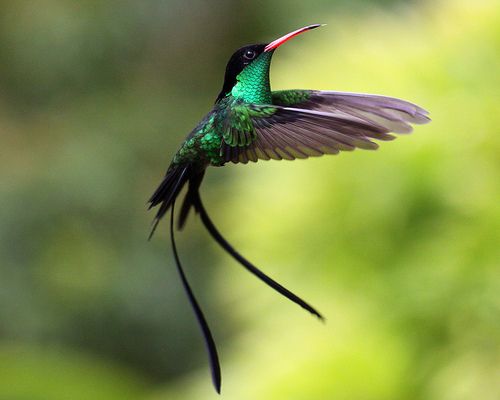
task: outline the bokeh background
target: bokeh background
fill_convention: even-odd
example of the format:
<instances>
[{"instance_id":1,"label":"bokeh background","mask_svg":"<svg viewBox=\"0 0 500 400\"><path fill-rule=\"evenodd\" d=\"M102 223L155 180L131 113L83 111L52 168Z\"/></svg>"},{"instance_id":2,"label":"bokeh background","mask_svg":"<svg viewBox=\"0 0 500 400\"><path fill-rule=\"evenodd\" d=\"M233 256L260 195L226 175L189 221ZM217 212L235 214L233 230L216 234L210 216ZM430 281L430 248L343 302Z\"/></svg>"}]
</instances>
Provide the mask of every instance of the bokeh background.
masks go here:
<instances>
[{"instance_id":1,"label":"bokeh background","mask_svg":"<svg viewBox=\"0 0 500 400\"><path fill-rule=\"evenodd\" d=\"M209 2L199 0L97 1L0 1L0 400L217 399L211 387L203 341L174 269L165 222L152 242L146 240L153 215L144 208L180 142L212 104L221 86L226 60L242 44L269 41L302 25L320 22L329 25L294 40L275 53L271 75L273 88L311 88L380 93L408 99L430 110L433 122L373 152L362 151L296 162L267 162L209 170L202 192L208 211L236 248L272 276L316 306L328 319L322 324L257 281L218 248L194 217L178 238L181 257L219 345L223 371L223 399L495 400L500 398L500 2L493 0L381 1L286 0Z\"/></svg>"}]
</instances>

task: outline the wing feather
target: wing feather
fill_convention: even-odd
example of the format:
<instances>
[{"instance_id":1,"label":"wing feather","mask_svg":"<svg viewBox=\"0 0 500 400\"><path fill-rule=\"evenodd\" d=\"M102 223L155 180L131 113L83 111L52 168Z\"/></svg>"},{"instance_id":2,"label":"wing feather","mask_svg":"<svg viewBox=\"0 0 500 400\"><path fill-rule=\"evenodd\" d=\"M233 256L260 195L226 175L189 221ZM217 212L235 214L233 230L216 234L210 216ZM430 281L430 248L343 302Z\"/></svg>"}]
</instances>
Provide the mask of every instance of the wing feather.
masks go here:
<instances>
[{"instance_id":1,"label":"wing feather","mask_svg":"<svg viewBox=\"0 0 500 400\"><path fill-rule=\"evenodd\" d=\"M273 105L249 104L253 132L239 132L236 136L238 140L230 139L230 143L224 144L221 152L227 161L246 163L252 161L273 159L278 160L284 159L289 160L319 156L326 154L336 154L342 151L351 151L357 148L373 150L378 148L378 144L371 140L389 141L396 137L390 133L409 133L413 130L411 124L421 124L429 122L428 112L416 105L400 99L376 95L321 91L283 91L273 92ZM235 137L235 133L231 132L231 137ZM294 104L293 99L298 99Z\"/></svg>"}]
</instances>

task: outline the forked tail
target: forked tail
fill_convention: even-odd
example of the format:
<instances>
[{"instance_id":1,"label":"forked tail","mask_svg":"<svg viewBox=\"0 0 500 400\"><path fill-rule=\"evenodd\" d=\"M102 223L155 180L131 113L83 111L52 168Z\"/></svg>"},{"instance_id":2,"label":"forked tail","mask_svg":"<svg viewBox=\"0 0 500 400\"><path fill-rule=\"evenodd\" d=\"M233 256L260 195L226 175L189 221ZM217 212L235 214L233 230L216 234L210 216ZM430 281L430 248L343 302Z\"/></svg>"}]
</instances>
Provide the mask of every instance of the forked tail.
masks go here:
<instances>
[{"instance_id":1,"label":"forked tail","mask_svg":"<svg viewBox=\"0 0 500 400\"><path fill-rule=\"evenodd\" d=\"M221 371L216 346L210 330L202 311L192 291L182 267L176 247L174 232L174 209L175 201L183 187L189 182L189 187L180 212L178 222L179 230L183 227L191 208L194 208L195 212L199 213L202 221L207 230L220 246L246 269L262 281L282 295L319 318L323 320L322 315L314 308L305 301L268 276L236 251L219 232L206 212L199 193L199 187L203 178L204 172L196 169L191 165L174 165L169 168L162 182L149 201L150 207L161 205L153 221L153 227L149 236L151 239L160 220L171 207L170 231L171 243L178 272L187 295L203 334L208 352L213 384L217 392L220 393L221 383Z\"/></svg>"}]
</instances>

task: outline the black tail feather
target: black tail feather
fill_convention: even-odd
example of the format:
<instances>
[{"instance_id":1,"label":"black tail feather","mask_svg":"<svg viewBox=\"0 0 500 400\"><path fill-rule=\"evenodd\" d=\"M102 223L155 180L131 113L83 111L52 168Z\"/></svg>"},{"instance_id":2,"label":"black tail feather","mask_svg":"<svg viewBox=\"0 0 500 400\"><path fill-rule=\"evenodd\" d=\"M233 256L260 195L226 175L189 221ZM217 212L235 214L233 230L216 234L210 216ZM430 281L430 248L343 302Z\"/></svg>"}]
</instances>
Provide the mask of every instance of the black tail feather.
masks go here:
<instances>
[{"instance_id":1,"label":"black tail feather","mask_svg":"<svg viewBox=\"0 0 500 400\"><path fill-rule=\"evenodd\" d=\"M237 252L227 241L216 228L208 215L204 207L197 189L192 195L192 199L195 209L200 215L202 221L207 230L220 246L250 272L262 281L282 295L319 318L324 321L324 317L313 307L296 295L268 276Z\"/></svg>"},{"instance_id":2,"label":"black tail feather","mask_svg":"<svg viewBox=\"0 0 500 400\"><path fill-rule=\"evenodd\" d=\"M186 183L189 179L191 174L191 169L189 165L176 165L174 166L170 166L162 182L152 196L149 201L150 204L149 209L160 204L160 207L153 221L153 225L148 240L151 239L157 227L159 222L169 209Z\"/></svg>"},{"instance_id":3,"label":"black tail feather","mask_svg":"<svg viewBox=\"0 0 500 400\"><path fill-rule=\"evenodd\" d=\"M177 268L181 281L204 337L208 354L213 384L218 394L221 389L221 370L216 346L208 324L188 282L180 261L176 246L174 232L174 207L176 199L185 184L189 181L189 188L183 203L178 220L179 230L184 226L190 210L192 206L200 216L205 227L218 244L244 267L262 281L282 295L297 304L322 320L324 320L323 316L309 304L268 276L247 260L232 247L216 228L205 210L198 190L204 175L204 171L196 170L189 165L177 165L169 168L164 179L149 201L150 207L161 205L155 217L149 239L152 237L160 220L171 207L170 231L171 243Z\"/></svg>"},{"instance_id":4,"label":"black tail feather","mask_svg":"<svg viewBox=\"0 0 500 400\"><path fill-rule=\"evenodd\" d=\"M182 230L185 224L190 211L194 204L195 198L204 176L205 171L203 171L190 177L188 190L184 199L178 219L178 229Z\"/></svg>"},{"instance_id":5,"label":"black tail feather","mask_svg":"<svg viewBox=\"0 0 500 400\"><path fill-rule=\"evenodd\" d=\"M174 212L175 198L171 204L170 235L172 248L178 271L184 288L203 334L208 354L212 378L212 381L216 391L220 394L221 386L221 371L216 346L212 335L203 313L195 297L184 272L179 258L175 242L174 231Z\"/></svg>"}]
</instances>

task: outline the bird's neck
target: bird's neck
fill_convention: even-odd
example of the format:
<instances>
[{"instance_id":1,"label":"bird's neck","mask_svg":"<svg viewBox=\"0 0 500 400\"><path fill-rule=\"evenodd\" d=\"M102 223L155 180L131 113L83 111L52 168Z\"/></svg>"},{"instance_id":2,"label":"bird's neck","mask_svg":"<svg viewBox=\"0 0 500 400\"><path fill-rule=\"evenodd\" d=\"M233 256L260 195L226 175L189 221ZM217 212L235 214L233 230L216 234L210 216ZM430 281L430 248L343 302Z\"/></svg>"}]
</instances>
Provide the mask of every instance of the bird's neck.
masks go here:
<instances>
[{"instance_id":1,"label":"bird's neck","mask_svg":"<svg viewBox=\"0 0 500 400\"><path fill-rule=\"evenodd\" d=\"M269 74L272 52L263 52L236 77L236 82L231 91L231 95L236 98L243 100L244 102L260 104L271 104L271 92Z\"/></svg>"}]
</instances>

